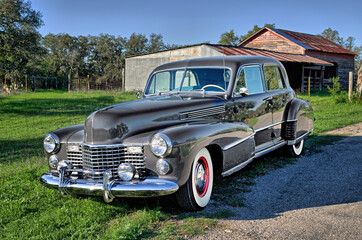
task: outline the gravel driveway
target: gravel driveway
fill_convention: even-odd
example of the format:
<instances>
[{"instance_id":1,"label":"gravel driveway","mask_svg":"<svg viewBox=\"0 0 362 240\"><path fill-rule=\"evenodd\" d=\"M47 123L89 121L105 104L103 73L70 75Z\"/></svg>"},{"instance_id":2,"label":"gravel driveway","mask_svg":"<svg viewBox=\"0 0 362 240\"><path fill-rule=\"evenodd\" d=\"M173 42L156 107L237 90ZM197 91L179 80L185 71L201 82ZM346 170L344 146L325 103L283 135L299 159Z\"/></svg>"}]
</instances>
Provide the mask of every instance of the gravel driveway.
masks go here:
<instances>
[{"instance_id":1,"label":"gravel driveway","mask_svg":"<svg viewBox=\"0 0 362 240\"><path fill-rule=\"evenodd\" d=\"M245 201L245 207L226 207L235 213L234 217L219 220L220 228L210 229L206 235L194 237L197 239L362 239L362 136L354 135L330 145L321 147L320 152L300 157L297 163L272 171L268 174L256 179L256 184L251 189L250 193L243 194ZM208 208L203 211L207 212Z\"/></svg>"}]
</instances>

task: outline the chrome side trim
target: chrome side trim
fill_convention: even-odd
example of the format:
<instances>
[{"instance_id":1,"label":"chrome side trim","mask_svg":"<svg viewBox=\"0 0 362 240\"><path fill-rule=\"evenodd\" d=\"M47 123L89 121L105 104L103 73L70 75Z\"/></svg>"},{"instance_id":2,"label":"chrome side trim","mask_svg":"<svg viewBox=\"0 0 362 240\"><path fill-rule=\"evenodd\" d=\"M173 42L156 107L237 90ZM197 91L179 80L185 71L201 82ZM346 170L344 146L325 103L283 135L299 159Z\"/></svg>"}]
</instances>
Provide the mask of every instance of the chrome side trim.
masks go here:
<instances>
[{"instance_id":1,"label":"chrome side trim","mask_svg":"<svg viewBox=\"0 0 362 240\"><path fill-rule=\"evenodd\" d=\"M305 138L310 134L311 134L314 129L314 128L309 132L308 132L294 140L289 140L287 141L287 145L294 145L299 142L303 139Z\"/></svg>"},{"instance_id":2,"label":"chrome side trim","mask_svg":"<svg viewBox=\"0 0 362 240\"><path fill-rule=\"evenodd\" d=\"M221 149L224 151L229 150L231 148L249 139L255 135L254 131L253 133L247 136L232 143L228 144Z\"/></svg>"},{"instance_id":3,"label":"chrome side trim","mask_svg":"<svg viewBox=\"0 0 362 240\"><path fill-rule=\"evenodd\" d=\"M223 177L228 176L238 171L248 165L254 158L253 156L252 158L248 159L248 160L243 162L240 164L226 171L221 174Z\"/></svg>"},{"instance_id":4,"label":"chrome side trim","mask_svg":"<svg viewBox=\"0 0 362 240\"><path fill-rule=\"evenodd\" d=\"M179 187L176 183L171 181L160 179L146 179L143 181L131 181L127 182L121 181L114 181L109 179L105 180L106 184L103 182L97 182L79 179L66 178L63 182L62 187L66 194L70 194L72 193L90 195L101 196L105 196L105 192L107 192L108 196L121 197L153 197L167 195L171 194L177 191ZM55 176L50 173L45 173L40 177L40 182L51 188L59 188L59 177Z\"/></svg>"},{"instance_id":5,"label":"chrome side trim","mask_svg":"<svg viewBox=\"0 0 362 240\"><path fill-rule=\"evenodd\" d=\"M223 105L219 105L221 106L207 108L194 110L192 111L185 112L181 112L179 115L180 120L190 119L201 118L208 116L220 114L223 114L225 111L225 106Z\"/></svg>"},{"instance_id":6,"label":"chrome side trim","mask_svg":"<svg viewBox=\"0 0 362 240\"><path fill-rule=\"evenodd\" d=\"M259 151L261 152L256 152L255 154L255 158L261 157L262 156L268 153L273 151L278 148L282 147L282 146L287 144L287 142L285 141L282 142L277 144L271 147L264 150Z\"/></svg>"},{"instance_id":7,"label":"chrome side trim","mask_svg":"<svg viewBox=\"0 0 362 240\"><path fill-rule=\"evenodd\" d=\"M255 130L255 132L257 132L267 129L271 127L273 127L277 125L282 124L282 122L277 122L279 123L275 123L261 128Z\"/></svg>"}]
</instances>

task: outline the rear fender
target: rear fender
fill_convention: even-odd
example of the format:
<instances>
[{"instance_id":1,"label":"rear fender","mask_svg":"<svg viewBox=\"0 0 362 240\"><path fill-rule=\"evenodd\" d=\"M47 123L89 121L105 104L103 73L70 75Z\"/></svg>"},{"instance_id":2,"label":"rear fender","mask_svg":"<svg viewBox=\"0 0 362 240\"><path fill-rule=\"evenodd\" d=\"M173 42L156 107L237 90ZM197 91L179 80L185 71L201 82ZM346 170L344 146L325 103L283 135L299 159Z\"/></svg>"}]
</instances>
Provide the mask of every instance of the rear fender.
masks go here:
<instances>
[{"instance_id":1,"label":"rear fender","mask_svg":"<svg viewBox=\"0 0 362 240\"><path fill-rule=\"evenodd\" d=\"M288 142L295 144L295 140L302 140L306 136L313 130L314 126L314 115L313 110L310 104L306 101L299 99L294 99L288 103L285 109L283 117L282 131L282 135L283 139L288 140Z\"/></svg>"}]
</instances>

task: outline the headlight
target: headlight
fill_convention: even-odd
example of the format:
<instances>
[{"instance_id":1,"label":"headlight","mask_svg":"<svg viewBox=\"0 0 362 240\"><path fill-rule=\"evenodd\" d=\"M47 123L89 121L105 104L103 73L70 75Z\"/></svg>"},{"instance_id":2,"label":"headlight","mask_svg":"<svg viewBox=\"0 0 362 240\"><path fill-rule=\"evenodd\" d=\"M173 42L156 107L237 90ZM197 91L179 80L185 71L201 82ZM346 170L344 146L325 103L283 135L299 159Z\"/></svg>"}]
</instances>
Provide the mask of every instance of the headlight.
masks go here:
<instances>
[{"instance_id":1,"label":"headlight","mask_svg":"<svg viewBox=\"0 0 362 240\"><path fill-rule=\"evenodd\" d=\"M160 134L156 134L152 139L150 144L151 150L156 156L166 156L170 154L172 149L172 145L170 140L166 135Z\"/></svg>"},{"instance_id":2,"label":"headlight","mask_svg":"<svg viewBox=\"0 0 362 240\"><path fill-rule=\"evenodd\" d=\"M57 136L51 133L50 133L46 135L43 142L44 144L44 148L46 152L50 153L54 153L58 152L59 148L60 148L60 144L59 140Z\"/></svg>"}]
</instances>

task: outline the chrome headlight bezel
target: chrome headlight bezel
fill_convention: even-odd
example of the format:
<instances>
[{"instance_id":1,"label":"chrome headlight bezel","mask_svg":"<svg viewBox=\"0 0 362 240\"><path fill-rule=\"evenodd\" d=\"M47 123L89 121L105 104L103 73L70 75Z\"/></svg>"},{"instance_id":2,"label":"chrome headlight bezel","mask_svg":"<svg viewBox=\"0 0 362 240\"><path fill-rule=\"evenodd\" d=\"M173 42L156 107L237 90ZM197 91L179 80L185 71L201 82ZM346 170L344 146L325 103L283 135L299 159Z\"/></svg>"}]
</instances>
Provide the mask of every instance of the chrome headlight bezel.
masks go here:
<instances>
[{"instance_id":1,"label":"chrome headlight bezel","mask_svg":"<svg viewBox=\"0 0 362 240\"><path fill-rule=\"evenodd\" d=\"M48 133L44 138L43 142L43 146L46 152L52 154L57 153L59 151L60 147L60 143L59 139L55 134L51 133Z\"/></svg>"},{"instance_id":2,"label":"chrome headlight bezel","mask_svg":"<svg viewBox=\"0 0 362 240\"><path fill-rule=\"evenodd\" d=\"M172 143L170 139L166 135L158 133L153 136L150 142L150 148L153 154L159 157L165 157L169 155L171 153L172 149Z\"/></svg>"}]
</instances>

